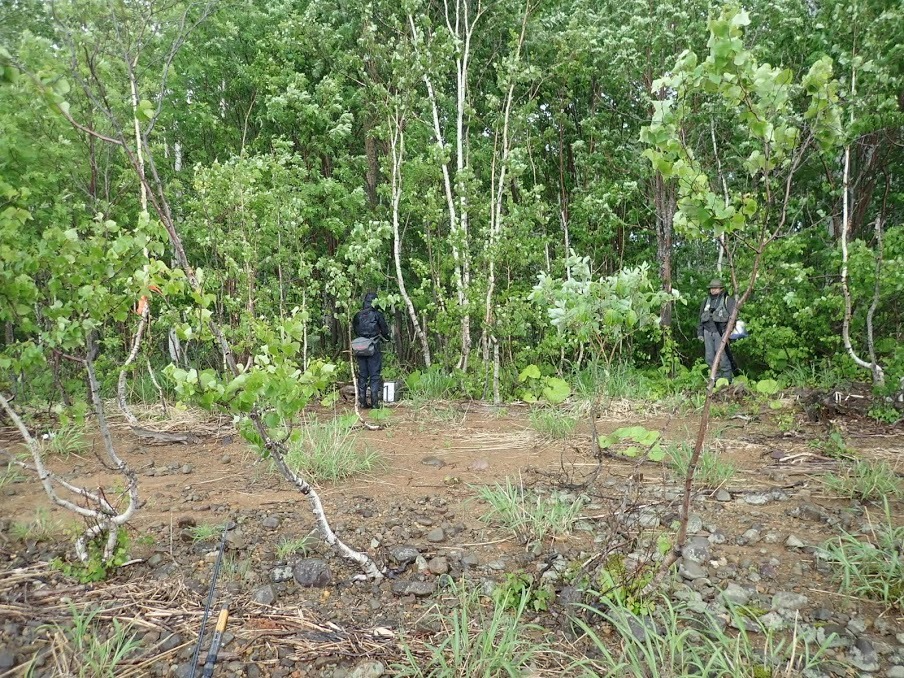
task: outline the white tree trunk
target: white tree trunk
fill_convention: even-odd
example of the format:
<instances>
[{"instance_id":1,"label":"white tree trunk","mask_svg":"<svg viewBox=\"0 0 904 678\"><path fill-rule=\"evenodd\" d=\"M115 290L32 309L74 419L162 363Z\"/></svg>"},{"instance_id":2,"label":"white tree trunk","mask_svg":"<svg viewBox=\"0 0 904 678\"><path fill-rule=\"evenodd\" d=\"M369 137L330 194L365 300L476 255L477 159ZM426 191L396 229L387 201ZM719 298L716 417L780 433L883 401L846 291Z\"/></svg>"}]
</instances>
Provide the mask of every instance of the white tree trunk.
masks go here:
<instances>
[{"instance_id":1,"label":"white tree trunk","mask_svg":"<svg viewBox=\"0 0 904 678\"><path fill-rule=\"evenodd\" d=\"M407 291L401 267L401 244L399 208L402 192L402 167L404 156L404 121L397 107L390 119L390 143L392 159L392 222L394 242L394 257L397 283L416 334L420 341L426 367L430 367L432 363L428 340L425 332L422 328L412 301Z\"/></svg>"}]
</instances>

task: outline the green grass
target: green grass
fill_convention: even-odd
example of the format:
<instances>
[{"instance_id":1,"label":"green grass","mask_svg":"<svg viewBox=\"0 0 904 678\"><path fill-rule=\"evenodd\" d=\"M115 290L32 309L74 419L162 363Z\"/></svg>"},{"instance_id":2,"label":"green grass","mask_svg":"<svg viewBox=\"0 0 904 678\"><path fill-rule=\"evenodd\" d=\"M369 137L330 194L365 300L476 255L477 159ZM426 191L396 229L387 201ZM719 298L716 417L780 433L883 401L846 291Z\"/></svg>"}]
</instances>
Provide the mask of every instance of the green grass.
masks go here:
<instances>
[{"instance_id":1,"label":"green grass","mask_svg":"<svg viewBox=\"0 0 904 678\"><path fill-rule=\"evenodd\" d=\"M7 463L6 467L0 472L0 489L13 484L19 483L24 481L25 477L19 470L19 467L11 463Z\"/></svg>"},{"instance_id":2,"label":"green grass","mask_svg":"<svg viewBox=\"0 0 904 678\"><path fill-rule=\"evenodd\" d=\"M367 448L359 450L357 435L345 424L336 420L323 422L313 422L305 426L290 442L286 461L290 468L304 475L306 479L318 482L336 482L355 475L370 473L380 465L380 457L378 453Z\"/></svg>"},{"instance_id":3,"label":"green grass","mask_svg":"<svg viewBox=\"0 0 904 678\"><path fill-rule=\"evenodd\" d=\"M896 526L887 499L885 499L883 521L878 525L874 525L870 534L862 538L845 532L841 536L831 539L822 546L819 556L833 565L842 592L879 601L899 611L904 611L904 526Z\"/></svg>"},{"instance_id":4,"label":"green grass","mask_svg":"<svg viewBox=\"0 0 904 678\"><path fill-rule=\"evenodd\" d=\"M405 385L407 390L406 397L417 405L432 401L453 399L459 390L459 382L454 374L435 366L430 369L422 371L413 371L405 380Z\"/></svg>"},{"instance_id":5,"label":"green grass","mask_svg":"<svg viewBox=\"0 0 904 678\"><path fill-rule=\"evenodd\" d=\"M196 543L201 542L211 542L219 540L221 538L224 527L222 524L213 524L203 523L187 529Z\"/></svg>"},{"instance_id":6,"label":"green grass","mask_svg":"<svg viewBox=\"0 0 904 678\"><path fill-rule=\"evenodd\" d=\"M136 634L131 633L132 625L123 623L116 619L109 622L96 618L102 610L96 608L80 611L70 602L71 624L55 624L47 628L52 632L52 639L56 645L54 654L58 662L64 663L62 675L73 676L80 678L115 678L120 672L117 668L128 656L141 646Z\"/></svg>"},{"instance_id":7,"label":"green grass","mask_svg":"<svg viewBox=\"0 0 904 678\"><path fill-rule=\"evenodd\" d=\"M704 449L699 458L695 474L695 482L698 486L710 488L718 488L723 486L733 478L736 472L736 467L729 461L709 450ZM681 443L670 447L667 453L667 463L677 477L682 478L686 477L693 451L692 445L685 443Z\"/></svg>"},{"instance_id":8,"label":"green grass","mask_svg":"<svg viewBox=\"0 0 904 678\"><path fill-rule=\"evenodd\" d=\"M279 560L284 560L290 556L295 555L307 556L310 552L317 540L309 534L308 536L297 538L288 538L284 537L279 540L276 549L276 554Z\"/></svg>"},{"instance_id":9,"label":"green grass","mask_svg":"<svg viewBox=\"0 0 904 678\"><path fill-rule=\"evenodd\" d=\"M631 365L623 363L615 363L607 368L600 365L588 367L575 374L572 380L574 392L581 397L586 398L602 396L614 399L647 400L656 400L661 396L662 387L654 380L641 372Z\"/></svg>"},{"instance_id":10,"label":"green grass","mask_svg":"<svg viewBox=\"0 0 904 678\"><path fill-rule=\"evenodd\" d=\"M523 616L530 599L526 589L521 595L517 605L510 606L506 600L491 604L482 597L477 587L463 582L452 587L455 600L451 609L434 609L432 617L443 629L437 636L441 641L435 645L428 643L419 651L404 643L405 661L391 667L392 675L408 678L500 678L532 675L531 670L543 654L553 654L552 648L540 637L542 628L523 622Z\"/></svg>"},{"instance_id":11,"label":"green grass","mask_svg":"<svg viewBox=\"0 0 904 678\"><path fill-rule=\"evenodd\" d=\"M484 522L495 523L511 531L523 542L537 542L547 538L569 533L573 525L578 518L585 503L581 498L570 499L555 495L546 497L534 495L526 491L522 483L515 485L507 477L505 485L497 483L492 486L482 486L478 488L479 497L489 504L490 510L480 517Z\"/></svg>"},{"instance_id":12,"label":"green grass","mask_svg":"<svg viewBox=\"0 0 904 678\"><path fill-rule=\"evenodd\" d=\"M46 453L52 455L67 457L72 454L78 454L84 452L88 447L89 443L84 426L70 422L47 434L47 439L43 440L43 446Z\"/></svg>"},{"instance_id":13,"label":"green grass","mask_svg":"<svg viewBox=\"0 0 904 678\"><path fill-rule=\"evenodd\" d=\"M532 408L530 412L530 419L531 427L543 436L547 438L558 440L564 440L574 433L577 423L577 419L559 410L547 408Z\"/></svg>"},{"instance_id":14,"label":"green grass","mask_svg":"<svg viewBox=\"0 0 904 678\"><path fill-rule=\"evenodd\" d=\"M894 469L885 461L875 462L860 460L848 465L838 474L827 474L823 480L826 489L833 494L852 499L857 499L861 501L876 500L886 497L899 498L904 497L904 488Z\"/></svg>"},{"instance_id":15,"label":"green grass","mask_svg":"<svg viewBox=\"0 0 904 678\"><path fill-rule=\"evenodd\" d=\"M36 510L34 517L31 521L17 521L12 524L10 528L10 533L13 538L22 542L31 541L42 542L51 540L60 535L64 530L63 526L50 518L49 511L45 508L41 507Z\"/></svg>"},{"instance_id":16,"label":"green grass","mask_svg":"<svg viewBox=\"0 0 904 678\"><path fill-rule=\"evenodd\" d=\"M727 630L721 621L707 614L696 613L663 597L649 613L637 614L617 605L603 611L588 607L589 621L576 618L575 623L583 630L596 652L586 654L593 658L579 659L568 675L629 677L634 678L671 678L675 676L705 676L713 678L770 678L776 676L798 676L821 665L825 649L807 642L797 633L774 634L756 621L745 617L737 610L730 611L740 629L751 623L757 625L759 633ZM614 633L599 634L600 623Z\"/></svg>"}]
</instances>

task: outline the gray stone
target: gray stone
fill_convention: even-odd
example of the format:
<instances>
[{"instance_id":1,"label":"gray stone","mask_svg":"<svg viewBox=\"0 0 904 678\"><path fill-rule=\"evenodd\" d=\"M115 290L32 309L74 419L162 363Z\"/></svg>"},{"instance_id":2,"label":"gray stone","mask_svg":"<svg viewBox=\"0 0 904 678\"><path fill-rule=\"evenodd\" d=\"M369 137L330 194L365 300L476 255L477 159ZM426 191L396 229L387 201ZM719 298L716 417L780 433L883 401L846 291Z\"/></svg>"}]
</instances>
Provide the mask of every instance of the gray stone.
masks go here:
<instances>
[{"instance_id":1,"label":"gray stone","mask_svg":"<svg viewBox=\"0 0 904 678\"><path fill-rule=\"evenodd\" d=\"M268 606L272 605L276 599L276 593L272 585L266 585L256 589L252 594L252 600L257 603Z\"/></svg>"},{"instance_id":2,"label":"gray stone","mask_svg":"<svg viewBox=\"0 0 904 678\"><path fill-rule=\"evenodd\" d=\"M889 668L886 674L887 678L904 678L904 666L896 666Z\"/></svg>"},{"instance_id":3,"label":"gray stone","mask_svg":"<svg viewBox=\"0 0 904 678\"><path fill-rule=\"evenodd\" d=\"M764 505L769 501L769 497L767 495L759 493L755 493L753 494L749 494L744 497L744 502L750 505Z\"/></svg>"},{"instance_id":4,"label":"gray stone","mask_svg":"<svg viewBox=\"0 0 904 678\"><path fill-rule=\"evenodd\" d=\"M182 637L178 634L170 634L164 639L158 648L160 652L166 652L174 648L179 646L182 642Z\"/></svg>"},{"instance_id":5,"label":"gray stone","mask_svg":"<svg viewBox=\"0 0 904 678\"><path fill-rule=\"evenodd\" d=\"M737 541L741 545L747 544L752 545L756 544L760 541L761 537L760 531L756 528L752 528L747 530L743 533L742 538Z\"/></svg>"},{"instance_id":6,"label":"gray stone","mask_svg":"<svg viewBox=\"0 0 904 678\"><path fill-rule=\"evenodd\" d=\"M181 472L184 474L190 474L194 471L192 466L188 464L184 464L181 468Z\"/></svg>"},{"instance_id":7,"label":"gray stone","mask_svg":"<svg viewBox=\"0 0 904 678\"><path fill-rule=\"evenodd\" d=\"M289 581L293 576L293 568L290 566L282 566L274 568L270 572L270 580L275 583L279 583Z\"/></svg>"},{"instance_id":8,"label":"gray stone","mask_svg":"<svg viewBox=\"0 0 904 678\"><path fill-rule=\"evenodd\" d=\"M0 669L5 670L13 668L15 665L15 657L13 653L9 651L2 651L0 654Z\"/></svg>"},{"instance_id":9,"label":"gray stone","mask_svg":"<svg viewBox=\"0 0 904 678\"><path fill-rule=\"evenodd\" d=\"M796 536L792 534L785 540L785 545L790 548L803 548L806 544Z\"/></svg>"},{"instance_id":10,"label":"gray stone","mask_svg":"<svg viewBox=\"0 0 904 678\"><path fill-rule=\"evenodd\" d=\"M747 604L751 596L751 592L745 588L740 586L733 582L729 582L727 586L720 594L721 599L727 603L742 606Z\"/></svg>"},{"instance_id":11,"label":"gray stone","mask_svg":"<svg viewBox=\"0 0 904 678\"><path fill-rule=\"evenodd\" d=\"M772 609L781 612L793 612L799 610L807 604L808 598L801 594L790 592L780 591L773 596L772 603Z\"/></svg>"},{"instance_id":12,"label":"gray stone","mask_svg":"<svg viewBox=\"0 0 904 678\"><path fill-rule=\"evenodd\" d=\"M449 566L448 559L444 557L433 557L428 563L428 568L431 573L438 575L447 574L449 571Z\"/></svg>"},{"instance_id":13,"label":"gray stone","mask_svg":"<svg viewBox=\"0 0 904 678\"><path fill-rule=\"evenodd\" d=\"M679 574L684 578L691 581L707 577L707 572L705 568L698 563L691 560L682 559L681 565L679 567Z\"/></svg>"},{"instance_id":14,"label":"gray stone","mask_svg":"<svg viewBox=\"0 0 904 678\"><path fill-rule=\"evenodd\" d=\"M692 535L697 533L703 530L704 525L703 520L699 515L691 514L688 519L687 534Z\"/></svg>"},{"instance_id":15,"label":"gray stone","mask_svg":"<svg viewBox=\"0 0 904 678\"><path fill-rule=\"evenodd\" d=\"M434 543L438 543L444 541L446 537L445 533L442 527L438 527L429 531L426 536L427 541Z\"/></svg>"},{"instance_id":16,"label":"gray stone","mask_svg":"<svg viewBox=\"0 0 904 678\"><path fill-rule=\"evenodd\" d=\"M295 580L300 586L307 587L323 587L330 584L332 577L328 564L324 560L312 558L299 561L293 567L293 576Z\"/></svg>"},{"instance_id":17,"label":"gray stone","mask_svg":"<svg viewBox=\"0 0 904 678\"><path fill-rule=\"evenodd\" d=\"M226 543L229 548L236 550L243 550L246 546L246 540L242 529L237 527L226 532Z\"/></svg>"},{"instance_id":18,"label":"gray stone","mask_svg":"<svg viewBox=\"0 0 904 678\"><path fill-rule=\"evenodd\" d=\"M858 636L866 632L867 624L865 620L857 617L852 617L847 624L847 628L849 632L856 636Z\"/></svg>"},{"instance_id":19,"label":"gray stone","mask_svg":"<svg viewBox=\"0 0 904 678\"><path fill-rule=\"evenodd\" d=\"M468 553L461 557L461 564L468 567L474 567L480 565L480 560L476 554Z\"/></svg>"},{"instance_id":20,"label":"gray stone","mask_svg":"<svg viewBox=\"0 0 904 678\"><path fill-rule=\"evenodd\" d=\"M682 552L683 558L699 563L704 563L710 558L710 544L708 538L704 537L693 537L688 542Z\"/></svg>"},{"instance_id":21,"label":"gray stone","mask_svg":"<svg viewBox=\"0 0 904 678\"><path fill-rule=\"evenodd\" d=\"M395 581L392 586L392 591L398 595L413 595L419 597L425 597L434 593L435 589L435 583L426 581Z\"/></svg>"},{"instance_id":22,"label":"gray stone","mask_svg":"<svg viewBox=\"0 0 904 678\"><path fill-rule=\"evenodd\" d=\"M645 510L638 513L637 520L638 525L643 528L652 529L660 526L661 520L658 514L652 510Z\"/></svg>"},{"instance_id":23,"label":"gray stone","mask_svg":"<svg viewBox=\"0 0 904 678\"><path fill-rule=\"evenodd\" d=\"M784 619L778 614L773 612L769 612L759 617L759 621L765 629L772 631L782 631L787 625Z\"/></svg>"},{"instance_id":24,"label":"gray stone","mask_svg":"<svg viewBox=\"0 0 904 678\"><path fill-rule=\"evenodd\" d=\"M867 673L873 673L878 671L880 667L877 654L870 641L865 638L859 638L855 642L849 653L849 658L852 665L856 668Z\"/></svg>"},{"instance_id":25,"label":"gray stone","mask_svg":"<svg viewBox=\"0 0 904 678\"><path fill-rule=\"evenodd\" d=\"M380 662L375 662L367 661L359 664L348 674L348 678L379 678L385 674L385 666Z\"/></svg>"},{"instance_id":26,"label":"gray stone","mask_svg":"<svg viewBox=\"0 0 904 678\"><path fill-rule=\"evenodd\" d=\"M434 456L429 456L422 458L421 463L425 465L437 468L441 468L447 465L444 461Z\"/></svg>"},{"instance_id":27,"label":"gray stone","mask_svg":"<svg viewBox=\"0 0 904 678\"><path fill-rule=\"evenodd\" d=\"M419 550L411 546L394 546L389 551L389 555L396 564L401 565L407 565L415 560L420 554Z\"/></svg>"},{"instance_id":28,"label":"gray stone","mask_svg":"<svg viewBox=\"0 0 904 678\"><path fill-rule=\"evenodd\" d=\"M904 645L904 632L900 633L897 633L895 637L899 644Z\"/></svg>"},{"instance_id":29,"label":"gray stone","mask_svg":"<svg viewBox=\"0 0 904 678\"><path fill-rule=\"evenodd\" d=\"M723 489L719 489L715 495L715 500L722 502L728 502L732 500L732 495L727 491Z\"/></svg>"},{"instance_id":30,"label":"gray stone","mask_svg":"<svg viewBox=\"0 0 904 678\"><path fill-rule=\"evenodd\" d=\"M280 525L280 521L278 517L272 516L268 516L262 520L262 526L267 529L277 529Z\"/></svg>"}]
</instances>

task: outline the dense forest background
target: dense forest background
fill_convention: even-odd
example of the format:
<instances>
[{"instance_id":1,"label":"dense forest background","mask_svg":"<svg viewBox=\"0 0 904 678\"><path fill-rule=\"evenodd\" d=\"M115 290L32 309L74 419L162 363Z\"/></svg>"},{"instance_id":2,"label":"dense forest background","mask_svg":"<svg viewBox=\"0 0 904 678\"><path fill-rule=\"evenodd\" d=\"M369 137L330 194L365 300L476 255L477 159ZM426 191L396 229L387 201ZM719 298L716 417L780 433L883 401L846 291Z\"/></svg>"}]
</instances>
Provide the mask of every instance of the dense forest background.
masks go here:
<instances>
[{"instance_id":1,"label":"dense forest background","mask_svg":"<svg viewBox=\"0 0 904 678\"><path fill-rule=\"evenodd\" d=\"M704 382L696 333L697 308L710 278L721 274L740 295L757 272L741 314L752 335L734 348L745 373L797 383L832 384L883 373L885 388L895 388L904 372L904 134L904 10L892 0L748 2L743 10L692 0L658 2L589 0L303 1L73 1L52 3L6 0L0 11L0 302L2 387L29 397L74 391L82 373L66 358L84 351L86 334L97 331L108 385L129 354L145 306L151 320L133 383L154 397L144 365L198 383L197 371L221 372L225 362L208 320L221 327L238 364L265 366L290 351L304 371L317 359L347 365L348 323L365 290L377 290L394 332L385 376L453 374L455 392L478 397L513 397L531 364L547 375L573 376L591 364L630 365L663 389ZM844 347L846 305L851 348Z\"/></svg>"}]
</instances>

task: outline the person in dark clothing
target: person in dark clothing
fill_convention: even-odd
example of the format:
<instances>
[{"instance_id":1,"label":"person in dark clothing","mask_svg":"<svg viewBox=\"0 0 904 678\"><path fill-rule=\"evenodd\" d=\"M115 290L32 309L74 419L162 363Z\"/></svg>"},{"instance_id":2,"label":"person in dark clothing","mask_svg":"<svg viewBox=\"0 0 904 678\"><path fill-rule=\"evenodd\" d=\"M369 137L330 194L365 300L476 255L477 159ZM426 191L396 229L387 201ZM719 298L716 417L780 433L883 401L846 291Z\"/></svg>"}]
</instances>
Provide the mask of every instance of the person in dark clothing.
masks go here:
<instances>
[{"instance_id":1,"label":"person in dark clothing","mask_svg":"<svg viewBox=\"0 0 904 678\"><path fill-rule=\"evenodd\" d=\"M371 338L375 338L373 355L368 357L358 356L358 403L361 408L381 408L383 390L381 341L389 341L390 332L386 320L382 313L373 307L373 302L377 296L374 292L368 292L364 297L362 309L356 313L353 319L353 331L356 336ZM369 386L370 401L367 400Z\"/></svg>"},{"instance_id":2,"label":"person in dark clothing","mask_svg":"<svg viewBox=\"0 0 904 678\"><path fill-rule=\"evenodd\" d=\"M711 368L724 333L727 329L727 323L731 314L735 308L736 302L734 298L726 293L721 279L715 278L710 281L708 297L701 304L697 334L698 339L704 342L706 364ZM726 378L730 383L738 367L727 343L717 369L716 378Z\"/></svg>"}]
</instances>

